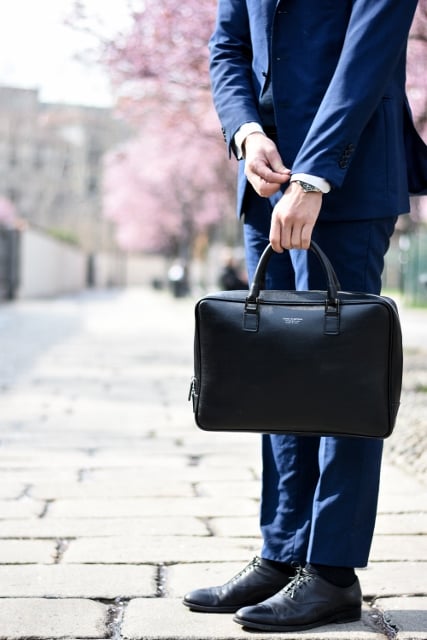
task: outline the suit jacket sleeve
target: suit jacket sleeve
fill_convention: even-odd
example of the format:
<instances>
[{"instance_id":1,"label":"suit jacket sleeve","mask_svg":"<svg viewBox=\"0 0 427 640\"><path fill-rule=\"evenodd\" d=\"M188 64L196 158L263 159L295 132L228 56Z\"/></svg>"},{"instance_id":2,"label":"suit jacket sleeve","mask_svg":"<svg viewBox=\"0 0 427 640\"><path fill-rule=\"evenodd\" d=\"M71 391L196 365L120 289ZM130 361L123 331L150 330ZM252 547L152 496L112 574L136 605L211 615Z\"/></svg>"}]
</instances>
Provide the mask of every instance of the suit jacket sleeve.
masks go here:
<instances>
[{"instance_id":1,"label":"suit jacket sleeve","mask_svg":"<svg viewBox=\"0 0 427 640\"><path fill-rule=\"evenodd\" d=\"M292 170L322 176L336 187L341 187L361 134L386 92L392 77L405 52L408 35L417 3L416 0L354 0L352 11L338 65L310 128L293 164ZM402 105L404 100L404 90L402 86Z\"/></svg>"},{"instance_id":2,"label":"suit jacket sleeve","mask_svg":"<svg viewBox=\"0 0 427 640\"><path fill-rule=\"evenodd\" d=\"M242 124L249 122L261 123L257 105L256 82L252 68L252 50L250 30L246 4L245 0L218 0L218 6L216 27L209 44L210 54L210 71L213 99L222 125L224 137L230 151L235 151L233 147L233 137Z\"/></svg>"}]
</instances>

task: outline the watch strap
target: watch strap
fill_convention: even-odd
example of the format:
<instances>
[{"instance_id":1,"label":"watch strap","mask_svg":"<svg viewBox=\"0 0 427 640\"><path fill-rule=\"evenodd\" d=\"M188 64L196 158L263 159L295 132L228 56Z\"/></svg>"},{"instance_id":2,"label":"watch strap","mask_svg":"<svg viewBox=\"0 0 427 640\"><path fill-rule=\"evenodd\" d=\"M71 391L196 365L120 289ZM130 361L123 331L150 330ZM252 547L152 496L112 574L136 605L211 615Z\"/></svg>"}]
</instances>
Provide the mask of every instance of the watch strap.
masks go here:
<instances>
[{"instance_id":1,"label":"watch strap","mask_svg":"<svg viewBox=\"0 0 427 640\"><path fill-rule=\"evenodd\" d=\"M292 180L292 182L298 183L302 188L304 192L315 192L322 193L321 189L305 181L298 179L294 179L296 180Z\"/></svg>"}]
</instances>

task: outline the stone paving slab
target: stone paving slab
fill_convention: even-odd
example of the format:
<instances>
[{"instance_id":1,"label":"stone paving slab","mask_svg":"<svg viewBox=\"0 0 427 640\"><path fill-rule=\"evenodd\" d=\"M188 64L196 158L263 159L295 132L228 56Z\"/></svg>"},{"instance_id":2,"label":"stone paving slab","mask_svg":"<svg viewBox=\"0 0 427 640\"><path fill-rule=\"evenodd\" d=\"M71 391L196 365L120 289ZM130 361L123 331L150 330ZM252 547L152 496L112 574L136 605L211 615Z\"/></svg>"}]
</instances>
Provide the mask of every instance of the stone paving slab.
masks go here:
<instances>
[{"instance_id":1,"label":"stone paving slab","mask_svg":"<svg viewBox=\"0 0 427 640\"><path fill-rule=\"evenodd\" d=\"M210 482L204 480L197 485L197 492L199 496L214 497L221 497L225 498L234 497L248 497L256 500L259 499L260 493L260 485L258 480L239 482L222 481Z\"/></svg>"},{"instance_id":2,"label":"stone paving slab","mask_svg":"<svg viewBox=\"0 0 427 640\"><path fill-rule=\"evenodd\" d=\"M96 499L72 500L60 499L54 502L49 511L49 517L110 517L113 513L115 517L161 516L167 513L171 516L209 517L220 514L229 515L237 514L258 516L258 506L255 501L243 498L232 498L226 501L213 498L179 498L173 500L158 498L127 498L117 499L100 498Z\"/></svg>"},{"instance_id":3,"label":"stone paving slab","mask_svg":"<svg viewBox=\"0 0 427 640\"><path fill-rule=\"evenodd\" d=\"M219 470L225 467L238 465L242 465L242 454L244 451L244 464L246 465L250 464L256 468L259 468L259 458L258 441L254 442L250 447L244 439L239 446L234 450L227 441L227 439L222 442L223 452L220 450L216 453L211 454L206 454L203 459L202 467L214 467ZM253 452L252 451L252 446L254 447ZM220 474L216 477L221 477Z\"/></svg>"},{"instance_id":4,"label":"stone paving slab","mask_svg":"<svg viewBox=\"0 0 427 640\"><path fill-rule=\"evenodd\" d=\"M364 596L369 598L385 596L408 595L417 595L426 593L427 563L421 562L372 562L367 569L358 570L358 574Z\"/></svg>"},{"instance_id":5,"label":"stone paving slab","mask_svg":"<svg viewBox=\"0 0 427 640\"><path fill-rule=\"evenodd\" d=\"M170 436L161 441L151 438L149 430L144 434L141 429L141 424L147 424L147 416L140 416L130 424L126 424L123 416L118 416L111 420L111 424L104 424L102 429L98 426L96 430L87 417L73 416L66 422L56 417L49 417L53 425L46 423L43 432L35 423L31 435L26 431L8 432L7 437L3 437L3 443L8 445L9 451L14 451L15 457L27 450L30 444L36 449L43 449L43 454L47 451L53 451L57 454L62 453L63 449L67 447L77 453L83 449L90 449L102 458L109 460L113 450L117 451L117 455L123 457L123 447L132 444L135 448L130 459L139 457L141 453L150 453L159 457L178 454L187 455L189 451L193 452L194 447L184 442L177 429L171 429ZM65 432L60 441L51 441L46 444L52 434L54 426L59 430ZM117 424L123 425L119 436L117 430ZM102 425L102 416L95 417ZM75 428L75 421L79 421L79 429ZM205 454L201 447L196 453Z\"/></svg>"},{"instance_id":6,"label":"stone paving slab","mask_svg":"<svg viewBox=\"0 0 427 640\"><path fill-rule=\"evenodd\" d=\"M55 562L56 550L56 545L54 541L30 540L2 540L0 546L0 564L28 564L32 563L51 564Z\"/></svg>"},{"instance_id":7,"label":"stone paving slab","mask_svg":"<svg viewBox=\"0 0 427 640\"><path fill-rule=\"evenodd\" d=\"M427 512L417 511L419 512L392 514L379 514L376 521L375 532L377 534L398 534L423 535L427 535Z\"/></svg>"},{"instance_id":8,"label":"stone paving slab","mask_svg":"<svg viewBox=\"0 0 427 640\"><path fill-rule=\"evenodd\" d=\"M385 489L380 495L378 507L378 514L404 513L406 512L419 513L420 511L427 512L427 488L423 491L420 492L420 488L418 485L411 494L410 490L401 493L387 492L387 494Z\"/></svg>"},{"instance_id":9,"label":"stone paving slab","mask_svg":"<svg viewBox=\"0 0 427 640\"><path fill-rule=\"evenodd\" d=\"M157 591L157 570L156 566L102 565L38 565L19 565L0 566L0 589L1 593L0 604L5 597L14 598L35 598L39 597L54 598L90 598L114 600L119 597L144 597L151 598L155 596Z\"/></svg>"},{"instance_id":10,"label":"stone paving slab","mask_svg":"<svg viewBox=\"0 0 427 640\"><path fill-rule=\"evenodd\" d=\"M260 551L260 539L242 539L236 538L232 539L212 537L199 538L195 537L174 536L140 537L135 538L130 536L125 537L103 538L89 538L72 541L63 558L63 563L87 563L128 564L156 562L161 563L179 563L217 561L219 557L222 561L233 560L240 560L245 566L246 562Z\"/></svg>"},{"instance_id":11,"label":"stone paving slab","mask_svg":"<svg viewBox=\"0 0 427 640\"><path fill-rule=\"evenodd\" d=\"M0 538L51 538L100 537L123 536L130 534L134 536L169 536L174 535L197 536L209 536L210 532L204 521L193 517L177 517L171 518L165 515L161 517L119 518L57 518L0 520Z\"/></svg>"},{"instance_id":12,"label":"stone paving slab","mask_svg":"<svg viewBox=\"0 0 427 640\"><path fill-rule=\"evenodd\" d=\"M188 466L189 454L192 458L201 459L198 465L200 471L213 466L218 472L216 477L222 477L219 470L242 465L242 450L245 454L243 466L254 468L258 467L257 460L251 460L250 450L246 452L246 447L240 447L236 453L229 452L223 456L219 455L211 455L205 451L209 444L205 444L203 449L192 446L187 451L181 446L177 445L168 452L162 453L162 447L159 445L152 455L147 455L149 449L144 442L140 442L140 446L131 450L127 448L123 450L118 447L109 449L103 448L97 450L95 455L91 454L93 459L93 467L108 466L108 467L140 465L143 459L146 468L157 468L167 470L179 469ZM227 443L223 443L223 448L227 447Z\"/></svg>"},{"instance_id":13,"label":"stone paving slab","mask_svg":"<svg viewBox=\"0 0 427 640\"><path fill-rule=\"evenodd\" d=\"M200 482L202 477L204 481L218 480L218 472L217 468L207 467L200 468L196 458L189 458L187 467L173 470L173 478L168 481L169 475L165 477L165 473L163 468L159 470L155 468L148 471L142 463L139 467L130 464L115 468L91 467L91 476L95 481L108 480L113 480L119 482L127 482L131 484L134 482L140 482L142 477L147 482L151 482L151 480L162 479L167 483L180 482ZM244 464L235 465L221 468L221 478L227 482L246 481L251 482L254 478L254 472Z\"/></svg>"},{"instance_id":14,"label":"stone paving slab","mask_svg":"<svg viewBox=\"0 0 427 640\"><path fill-rule=\"evenodd\" d=\"M420 483L417 477L411 475L394 465L383 464L381 471L380 494L380 498L388 496L407 495L409 496L413 494L417 495L422 498L423 496L419 491L420 487ZM391 444L393 436L384 442L385 451L390 444ZM427 321L427 313L426 315L426 323Z\"/></svg>"},{"instance_id":15,"label":"stone paving slab","mask_svg":"<svg viewBox=\"0 0 427 640\"><path fill-rule=\"evenodd\" d=\"M376 631L369 617L369 611L365 609L361 621L348 624L339 624L329 625L312 630L295 633L250 633L232 621L232 615L226 614L207 614L192 612L182 605L181 600L167 599L158 599L150 601L142 599L132 600L125 612L122 627L122 634L123 640L239 640L254 637L258 640L303 640L304 638L312 640L384 640L384 636Z\"/></svg>"},{"instance_id":16,"label":"stone paving slab","mask_svg":"<svg viewBox=\"0 0 427 640\"><path fill-rule=\"evenodd\" d=\"M260 535L260 529L258 519L253 517L241 517L240 514L236 517L211 517L209 523L213 535L223 537L241 537L245 536L254 537Z\"/></svg>"},{"instance_id":17,"label":"stone paving slab","mask_svg":"<svg viewBox=\"0 0 427 640\"><path fill-rule=\"evenodd\" d=\"M140 450L130 449L105 452L101 450L94 453L90 447L84 452L58 449L50 451L45 446L42 450L34 449L30 452L22 452L18 449L9 450L8 454L0 454L0 467L17 468L27 467L44 468L79 468L89 465L94 468L101 466L115 467L136 464L141 464L144 459L144 466L164 469L164 471L187 466L189 458L183 453L178 452L172 455L144 456L144 449L141 445Z\"/></svg>"},{"instance_id":18,"label":"stone paving slab","mask_svg":"<svg viewBox=\"0 0 427 640\"><path fill-rule=\"evenodd\" d=\"M21 500L0 500L0 519L4 519L27 518L35 516L40 516L44 509L44 503L41 501L32 500L28 498L25 498Z\"/></svg>"},{"instance_id":19,"label":"stone paving slab","mask_svg":"<svg viewBox=\"0 0 427 640\"><path fill-rule=\"evenodd\" d=\"M11 411L11 416L2 423L8 430L7 439L18 444L24 449L31 445L31 440L25 431L15 431L15 424L26 429L31 426L36 432L36 444L41 443L43 434L57 426L64 432L64 443L71 444L79 444L84 441L92 444L97 442L101 436L105 436L107 444L112 447L117 436L114 432L114 428L118 423L124 426L124 437L143 437L150 434L150 425L165 424L164 408L156 406L142 407L136 400L128 401L124 407L124 401L120 400L117 407L111 406L111 399L109 398L108 409L105 405L105 392L98 403L94 403L90 410L82 405L78 400L73 400L72 409L60 411L48 408L44 414L42 410L33 409L28 417L21 415L19 410ZM177 413L167 419L169 432L177 435L185 419ZM75 425L77 419L80 425L69 433L68 428ZM55 448L55 441L47 443L51 448ZM83 427L88 427L85 435ZM109 435L111 440L107 442Z\"/></svg>"},{"instance_id":20,"label":"stone paving slab","mask_svg":"<svg viewBox=\"0 0 427 640\"><path fill-rule=\"evenodd\" d=\"M17 449L9 451L9 455L0 455L0 467L4 469L20 469L24 468L29 469L33 468L36 469L52 469L53 472L57 469L78 469L87 465L96 466L96 462L91 453L75 451L70 451L68 456L61 450L48 452L45 446L42 451L36 448L30 453L23 454Z\"/></svg>"},{"instance_id":21,"label":"stone paving slab","mask_svg":"<svg viewBox=\"0 0 427 640\"><path fill-rule=\"evenodd\" d=\"M398 631L398 640L426 640L427 636L427 603L425 598L415 597L407 597L405 598L390 598L377 600L375 604L387 617L390 622Z\"/></svg>"},{"instance_id":22,"label":"stone paving slab","mask_svg":"<svg viewBox=\"0 0 427 640\"><path fill-rule=\"evenodd\" d=\"M396 561L405 562L409 561L416 562L427 562L427 536L423 535L418 536L386 535L375 535L373 539L370 555L371 562L385 562Z\"/></svg>"},{"instance_id":23,"label":"stone paving slab","mask_svg":"<svg viewBox=\"0 0 427 640\"><path fill-rule=\"evenodd\" d=\"M177 480L173 482L158 478L143 479L139 478L138 482L133 483L112 481L107 482L90 479L85 482L58 482L40 483L34 486L30 493L31 497L44 500L48 499L73 498L83 499L88 498L103 498L107 495L111 498L124 497L128 498L135 497L195 497L193 484L181 482ZM236 496L240 495L236 491Z\"/></svg>"},{"instance_id":24,"label":"stone paving slab","mask_svg":"<svg viewBox=\"0 0 427 640\"><path fill-rule=\"evenodd\" d=\"M0 479L0 500L5 499L16 499L22 495L26 487L26 483L19 481L8 481L2 483Z\"/></svg>"},{"instance_id":25,"label":"stone paving slab","mask_svg":"<svg viewBox=\"0 0 427 640\"><path fill-rule=\"evenodd\" d=\"M108 607L102 604L88 600L11 599L0 599L0 640L17 640L34 638L50 640L72 638L107 638Z\"/></svg>"},{"instance_id":26,"label":"stone paving slab","mask_svg":"<svg viewBox=\"0 0 427 640\"><path fill-rule=\"evenodd\" d=\"M30 486L38 482L48 482L54 479L58 481L74 481L78 476L80 466L66 470L60 469L51 470L43 468L26 468L25 466L20 468L11 468L0 466L0 484L9 483L11 479L16 480L24 484L25 487Z\"/></svg>"}]
</instances>

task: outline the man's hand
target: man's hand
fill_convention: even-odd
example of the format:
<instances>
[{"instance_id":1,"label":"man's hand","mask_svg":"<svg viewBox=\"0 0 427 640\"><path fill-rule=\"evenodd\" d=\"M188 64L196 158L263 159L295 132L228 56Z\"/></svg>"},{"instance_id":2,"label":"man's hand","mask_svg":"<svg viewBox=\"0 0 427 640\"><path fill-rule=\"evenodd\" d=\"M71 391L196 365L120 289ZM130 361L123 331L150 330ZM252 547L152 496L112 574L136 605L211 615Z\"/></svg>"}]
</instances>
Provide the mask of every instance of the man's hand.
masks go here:
<instances>
[{"instance_id":1,"label":"man's hand","mask_svg":"<svg viewBox=\"0 0 427 640\"><path fill-rule=\"evenodd\" d=\"M262 133L255 132L250 134L246 137L244 145L245 151L245 174L251 184L257 193L263 197L270 197L279 190L281 185L289 181L291 172L284 165L274 142Z\"/></svg>"},{"instance_id":2,"label":"man's hand","mask_svg":"<svg viewBox=\"0 0 427 640\"><path fill-rule=\"evenodd\" d=\"M308 249L310 245L311 237L313 229L319 215L322 202L322 193L318 192L304 192L300 185L295 182L290 185L282 197L276 205L273 211L270 233L270 241L273 248L276 252L282 253L284 249Z\"/></svg>"}]
</instances>

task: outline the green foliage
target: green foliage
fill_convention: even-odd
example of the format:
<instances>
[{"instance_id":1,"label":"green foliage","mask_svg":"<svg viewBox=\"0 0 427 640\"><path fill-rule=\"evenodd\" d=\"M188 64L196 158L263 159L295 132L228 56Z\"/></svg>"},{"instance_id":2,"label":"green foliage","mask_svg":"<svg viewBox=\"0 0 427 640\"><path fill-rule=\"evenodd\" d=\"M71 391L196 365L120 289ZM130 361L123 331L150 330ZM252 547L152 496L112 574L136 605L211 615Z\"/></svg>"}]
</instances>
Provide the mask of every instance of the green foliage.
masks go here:
<instances>
[{"instance_id":1,"label":"green foliage","mask_svg":"<svg viewBox=\"0 0 427 640\"><path fill-rule=\"evenodd\" d=\"M79 246L80 242L79 241L78 235L74 232L68 229L56 228L49 228L45 230L50 236L62 242L75 246Z\"/></svg>"}]
</instances>

